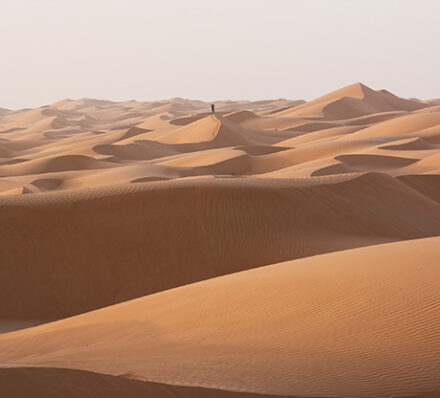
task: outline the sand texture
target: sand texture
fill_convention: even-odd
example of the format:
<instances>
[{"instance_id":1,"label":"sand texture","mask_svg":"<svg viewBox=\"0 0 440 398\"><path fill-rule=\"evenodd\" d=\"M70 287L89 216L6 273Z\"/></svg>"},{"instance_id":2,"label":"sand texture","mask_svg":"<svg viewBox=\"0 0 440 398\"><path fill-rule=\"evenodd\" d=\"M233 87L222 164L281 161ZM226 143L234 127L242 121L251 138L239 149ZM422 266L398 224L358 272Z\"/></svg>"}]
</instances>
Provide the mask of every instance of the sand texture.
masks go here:
<instances>
[{"instance_id":1,"label":"sand texture","mask_svg":"<svg viewBox=\"0 0 440 398\"><path fill-rule=\"evenodd\" d=\"M425 397L440 397L440 107L433 101L409 100L356 83L310 101L273 100L216 102L216 114L210 114L208 103L180 98L154 102L88 100L65 100L35 109L0 111L0 397L157 397L260 398L279 397Z\"/></svg>"}]
</instances>

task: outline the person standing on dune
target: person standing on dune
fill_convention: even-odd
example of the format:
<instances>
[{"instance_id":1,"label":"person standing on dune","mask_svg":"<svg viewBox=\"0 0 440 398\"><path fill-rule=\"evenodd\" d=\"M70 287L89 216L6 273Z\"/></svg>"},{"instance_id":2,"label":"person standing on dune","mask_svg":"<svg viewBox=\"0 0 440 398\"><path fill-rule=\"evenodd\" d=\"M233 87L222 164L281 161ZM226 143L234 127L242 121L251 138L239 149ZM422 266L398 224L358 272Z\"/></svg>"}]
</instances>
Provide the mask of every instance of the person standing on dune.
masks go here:
<instances>
[{"instance_id":1,"label":"person standing on dune","mask_svg":"<svg viewBox=\"0 0 440 398\"><path fill-rule=\"evenodd\" d=\"M214 114L215 114L215 104L212 103L210 106L211 108L211 113Z\"/></svg>"}]
</instances>

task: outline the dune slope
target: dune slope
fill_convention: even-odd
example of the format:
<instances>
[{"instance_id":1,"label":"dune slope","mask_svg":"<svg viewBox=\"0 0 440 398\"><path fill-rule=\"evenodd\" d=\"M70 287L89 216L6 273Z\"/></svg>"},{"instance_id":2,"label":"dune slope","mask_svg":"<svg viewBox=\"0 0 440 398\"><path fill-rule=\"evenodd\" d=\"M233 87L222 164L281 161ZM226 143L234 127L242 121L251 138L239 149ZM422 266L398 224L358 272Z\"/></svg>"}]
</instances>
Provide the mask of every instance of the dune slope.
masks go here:
<instances>
[{"instance_id":1,"label":"dune slope","mask_svg":"<svg viewBox=\"0 0 440 398\"><path fill-rule=\"evenodd\" d=\"M170 290L64 320L0 336L0 362L5 364L68 367L113 374L128 374L132 377L171 384L192 385L222 389L294 396L361 397L395 397L440 391L440 269L438 265L440 238L436 237L349 250L281 263L225 276Z\"/></svg>"}]
</instances>

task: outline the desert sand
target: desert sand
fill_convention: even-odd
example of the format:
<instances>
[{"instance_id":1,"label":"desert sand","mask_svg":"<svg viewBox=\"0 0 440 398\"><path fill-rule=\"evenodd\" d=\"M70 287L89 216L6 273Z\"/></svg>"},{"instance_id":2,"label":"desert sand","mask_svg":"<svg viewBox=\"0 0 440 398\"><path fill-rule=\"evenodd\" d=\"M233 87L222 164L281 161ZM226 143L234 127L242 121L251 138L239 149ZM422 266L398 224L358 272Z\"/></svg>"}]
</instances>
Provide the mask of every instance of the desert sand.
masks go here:
<instances>
[{"instance_id":1,"label":"desert sand","mask_svg":"<svg viewBox=\"0 0 440 398\"><path fill-rule=\"evenodd\" d=\"M0 109L0 384L0 396L11 397L268 397L440 397L440 107L437 100L406 99L356 83L308 102L300 100L216 101L216 114L209 113L209 103L179 98L154 102L115 102L91 99L65 100L35 109L12 110Z\"/></svg>"}]
</instances>

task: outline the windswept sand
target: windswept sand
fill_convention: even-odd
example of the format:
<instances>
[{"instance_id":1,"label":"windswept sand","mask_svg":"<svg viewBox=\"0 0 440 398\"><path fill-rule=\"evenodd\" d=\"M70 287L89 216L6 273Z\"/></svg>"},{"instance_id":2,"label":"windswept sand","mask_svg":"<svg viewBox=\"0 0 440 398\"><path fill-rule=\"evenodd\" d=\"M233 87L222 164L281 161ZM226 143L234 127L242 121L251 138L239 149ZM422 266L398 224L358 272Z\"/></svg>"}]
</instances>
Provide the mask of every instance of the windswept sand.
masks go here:
<instances>
[{"instance_id":1,"label":"windswept sand","mask_svg":"<svg viewBox=\"0 0 440 398\"><path fill-rule=\"evenodd\" d=\"M179 99L146 103L133 101L65 100L40 108L0 112L0 342L0 397L279 397L436 397L440 395L440 111L435 101L409 100L356 83L309 102L285 100L218 102L214 116L205 102Z\"/></svg>"}]
</instances>

